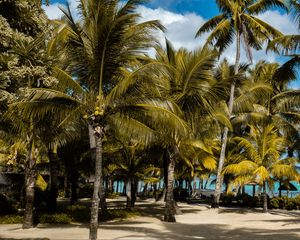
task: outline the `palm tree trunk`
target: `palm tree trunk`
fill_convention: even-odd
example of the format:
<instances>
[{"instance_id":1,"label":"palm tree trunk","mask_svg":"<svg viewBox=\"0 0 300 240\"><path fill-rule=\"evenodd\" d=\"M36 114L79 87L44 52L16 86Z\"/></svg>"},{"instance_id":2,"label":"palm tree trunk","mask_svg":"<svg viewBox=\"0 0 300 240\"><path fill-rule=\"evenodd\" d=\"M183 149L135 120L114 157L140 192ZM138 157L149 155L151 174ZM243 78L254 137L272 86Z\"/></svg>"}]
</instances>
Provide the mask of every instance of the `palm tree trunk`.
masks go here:
<instances>
[{"instance_id":1,"label":"palm tree trunk","mask_svg":"<svg viewBox=\"0 0 300 240\"><path fill-rule=\"evenodd\" d=\"M282 195L281 184L282 184L280 179L279 184L279 197L283 196Z\"/></svg>"},{"instance_id":2,"label":"palm tree trunk","mask_svg":"<svg viewBox=\"0 0 300 240\"><path fill-rule=\"evenodd\" d=\"M102 172L102 138L103 130L101 126L97 126L95 129L96 156L95 161L95 173L94 188L92 201L91 212L91 217L89 229L89 240L97 240L98 221L99 205L99 192L101 184ZM102 189L103 187L103 181L102 183Z\"/></svg>"},{"instance_id":3,"label":"palm tree trunk","mask_svg":"<svg viewBox=\"0 0 300 240\"><path fill-rule=\"evenodd\" d=\"M108 183L109 187L108 188L111 193L115 192L114 191L114 188L113 181L114 183L113 176L109 176Z\"/></svg>"},{"instance_id":4,"label":"palm tree trunk","mask_svg":"<svg viewBox=\"0 0 300 240\"><path fill-rule=\"evenodd\" d=\"M176 222L175 216L176 212L174 196L173 191L174 173L175 169L176 155L177 157L178 147L176 146L173 148L171 148L168 150L169 154L168 171L166 199L164 221L169 222Z\"/></svg>"},{"instance_id":5,"label":"palm tree trunk","mask_svg":"<svg viewBox=\"0 0 300 240\"><path fill-rule=\"evenodd\" d=\"M91 124L88 125L89 134L90 148L92 161L95 162L97 157L97 156L96 147L97 149L96 142L96 138L98 137L95 137L93 128ZM103 174L101 174L100 178L99 182L100 180L99 193L98 191L100 198L100 207L102 212L104 212L107 210L107 206L106 202L104 185ZM101 164L101 170L102 168L102 162Z\"/></svg>"},{"instance_id":6,"label":"palm tree trunk","mask_svg":"<svg viewBox=\"0 0 300 240\"><path fill-rule=\"evenodd\" d=\"M255 184L253 185L252 196L255 197L255 193L256 195L255 190L256 185Z\"/></svg>"},{"instance_id":7,"label":"palm tree trunk","mask_svg":"<svg viewBox=\"0 0 300 240\"><path fill-rule=\"evenodd\" d=\"M57 208L57 204L58 188L58 180L59 168L59 164L56 146L54 149L50 149L48 155L49 155L50 165L50 195L48 201L48 205L47 207L49 212L55 212Z\"/></svg>"},{"instance_id":8,"label":"palm tree trunk","mask_svg":"<svg viewBox=\"0 0 300 240\"><path fill-rule=\"evenodd\" d=\"M71 195L70 204L73 205L78 201L77 189L78 183L79 174L78 174L77 170L73 169L72 168L71 175Z\"/></svg>"},{"instance_id":9,"label":"palm tree trunk","mask_svg":"<svg viewBox=\"0 0 300 240\"><path fill-rule=\"evenodd\" d=\"M222 189L222 180L223 182L222 176L222 172L225 160L228 135L229 129L225 125L223 132L221 149L219 161L218 165L216 182L214 196L212 206L214 208L218 208L219 206L219 202ZM237 74L239 69L240 59L240 47L241 49L240 42L240 31L237 31L236 46L237 44L236 59L234 70L235 74ZM233 109L234 98L235 86L235 82L232 82L231 85L229 102L228 103L228 108L230 116L231 117Z\"/></svg>"},{"instance_id":10,"label":"palm tree trunk","mask_svg":"<svg viewBox=\"0 0 300 240\"><path fill-rule=\"evenodd\" d=\"M126 197L127 201L126 204L126 208L130 209L131 208L131 204L132 188L132 182L131 178L128 178L127 182L126 183Z\"/></svg>"},{"instance_id":11,"label":"palm tree trunk","mask_svg":"<svg viewBox=\"0 0 300 240\"><path fill-rule=\"evenodd\" d=\"M137 189L138 185L138 180L137 182L134 178L131 184L131 207L133 208L135 206L136 198Z\"/></svg>"},{"instance_id":12,"label":"palm tree trunk","mask_svg":"<svg viewBox=\"0 0 300 240\"><path fill-rule=\"evenodd\" d=\"M263 211L264 213L268 212L268 208L267 197L266 187L266 183L264 181L263 188Z\"/></svg>"},{"instance_id":13,"label":"palm tree trunk","mask_svg":"<svg viewBox=\"0 0 300 240\"><path fill-rule=\"evenodd\" d=\"M35 174L34 167L35 163L34 150L33 152L34 146L34 134L32 129L29 138L27 148L26 162L26 166L28 164L26 168L25 181L26 194L25 201L25 212L24 217L23 224L22 228L25 229L32 228L33 226L33 208L35 189L34 191L35 181Z\"/></svg>"},{"instance_id":14,"label":"palm tree trunk","mask_svg":"<svg viewBox=\"0 0 300 240\"><path fill-rule=\"evenodd\" d=\"M116 180L116 193L120 192L119 191L119 180Z\"/></svg>"},{"instance_id":15,"label":"palm tree trunk","mask_svg":"<svg viewBox=\"0 0 300 240\"><path fill-rule=\"evenodd\" d=\"M193 185L192 194L195 194L197 189L197 179L196 174L193 178ZM200 184L200 180L199 178L199 182Z\"/></svg>"},{"instance_id":16,"label":"palm tree trunk","mask_svg":"<svg viewBox=\"0 0 300 240\"><path fill-rule=\"evenodd\" d=\"M70 187L68 173L65 172L66 176L65 174L64 181L64 196L65 198L69 198L70 196Z\"/></svg>"}]
</instances>

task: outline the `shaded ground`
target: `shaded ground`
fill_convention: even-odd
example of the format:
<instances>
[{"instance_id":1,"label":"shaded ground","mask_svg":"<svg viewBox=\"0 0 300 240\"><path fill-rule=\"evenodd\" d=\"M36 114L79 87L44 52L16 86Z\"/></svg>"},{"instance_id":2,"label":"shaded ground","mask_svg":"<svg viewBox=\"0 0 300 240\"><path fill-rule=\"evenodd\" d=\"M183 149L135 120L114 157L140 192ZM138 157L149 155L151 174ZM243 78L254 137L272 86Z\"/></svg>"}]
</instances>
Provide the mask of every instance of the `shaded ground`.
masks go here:
<instances>
[{"instance_id":1,"label":"shaded ground","mask_svg":"<svg viewBox=\"0 0 300 240\"><path fill-rule=\"evenodd\" d=\"M126 240L143 239L148 240L161 239L168 240L209 239L213 240L224 239L233 239L277 240L281 239L293 240L300 239L300 211L288 211L278 210L265 214L261 213L261 210L237 209L223 208L218 210L209 208L204 205L195 205L179 204L184 214L177 216L177 223L166 223L161 221L163 212L163 205L153 203L149 201L140 201L137 206L141 213L141 217L119 222L112 222L104 223L99 226L99 239L103 239L116 240L114 239ZM15 239L36 240L66 240L68 239L77 240L87 239L88 235L88 225L74 224L72 225L38 225L36 229L22 230L20 225L0 225L0 239L4 239L11 240ZM112 200L108 203L110 207L119 207L124 204L123 200Z\"/></svg>"}]
</instances>

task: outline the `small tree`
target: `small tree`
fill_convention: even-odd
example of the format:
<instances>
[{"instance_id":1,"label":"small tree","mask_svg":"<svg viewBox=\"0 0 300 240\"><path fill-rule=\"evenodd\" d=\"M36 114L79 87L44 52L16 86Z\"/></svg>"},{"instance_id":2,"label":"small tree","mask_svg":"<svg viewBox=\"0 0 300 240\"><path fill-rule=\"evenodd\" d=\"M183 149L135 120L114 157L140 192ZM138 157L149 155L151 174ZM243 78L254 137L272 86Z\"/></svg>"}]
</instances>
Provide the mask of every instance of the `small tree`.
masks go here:
<instances>
[{"instance_id":1,"label":"small tree","mask_svg":"<svg viewBox=\"0 0 300 240\"><path fill-rule=\"evenodd\" d=\"M234 174L236 181L240 182L241 178L247 181L251 180L258 183L263 188L263 212L267 212L268 208L267 203L267 185L272 189L273 181L273 177L279 178L292 176L299 177L299 175L296 169L296 160L292 158L281 159L281 155L286 147L286 139L279 134L279 132L273 124L269 123L267 123L260 125L250 125L250 132L244 137L235 137L233 140L237 142L240 152L231 157L231 163L226 166L223 171L223 174Z\"/></svg>"}]
</instances>

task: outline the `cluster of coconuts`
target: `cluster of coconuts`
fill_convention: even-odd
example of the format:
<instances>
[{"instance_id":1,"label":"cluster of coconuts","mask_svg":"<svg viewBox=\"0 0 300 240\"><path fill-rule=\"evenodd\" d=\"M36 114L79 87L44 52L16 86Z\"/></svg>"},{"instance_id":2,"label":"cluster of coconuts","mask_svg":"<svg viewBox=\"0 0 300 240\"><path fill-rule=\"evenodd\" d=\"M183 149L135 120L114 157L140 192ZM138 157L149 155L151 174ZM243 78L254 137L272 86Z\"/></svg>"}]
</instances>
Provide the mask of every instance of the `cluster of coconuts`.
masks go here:
<instances>
[{"instance_id":1,"label":"cluster of coconuts","mask_svg":"<svg viewBox=\"0 0 300 240\"><path fill-rule=\"evenodd\" d=\"M94 116L97 116L105 114L104 113L103 109L102 108L101 111L99 107L96 107L94 112Z\"/></svg>"},{"instance_id":2,"label":"cluster of coconuts","mask_svg":"<svg viewBox=\"0 0 300 240\"><path fill-rule=\"evenodd\" d=\"M93 115L96 116L102 116L104 114L104 110L102 108L100 111L100 107L95 107L95 110ZM88 114L84 114L83 118L86 119L90 118L89 117Z\"/></svg>"}]
</instances>

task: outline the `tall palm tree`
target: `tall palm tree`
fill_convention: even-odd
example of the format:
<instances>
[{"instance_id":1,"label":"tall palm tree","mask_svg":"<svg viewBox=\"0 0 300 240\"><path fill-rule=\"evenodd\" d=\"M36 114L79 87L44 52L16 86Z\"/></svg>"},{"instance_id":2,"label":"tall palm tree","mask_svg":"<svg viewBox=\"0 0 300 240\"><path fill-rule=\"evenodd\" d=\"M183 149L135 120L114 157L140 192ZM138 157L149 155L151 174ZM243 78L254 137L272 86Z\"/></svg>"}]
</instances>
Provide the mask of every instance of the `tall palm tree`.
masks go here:
<instances>
[{"instance_id":1,"label":"tall palm tree","mask_svg":"<svg viewBox=\"0 0 300 240\"><path fill-rule=\"evenodd\" d=\"M167 99L175 102L182 110L184 114L184 118L192 130L196 130L199 120L213 113L213 104L219 101L224 94L225 88L219 82L214 79L212 70L216 61L217 53L207 48L200 48L191 53L183 48L176 51L168 40L166 43L166 50L159 45L156 49L156 60L161 64L160 68L165 69L163 74L157 76L157 81L160 83L159 86L160 95ZM180 157L180 145L190 137L186 136L181 137L174 136L161 136L166 140L164 144L168 152L168 167L166 204L164 220L172 222L175 221L175 203L173 195L173 191L174 171L176 162Z\"/></svg>"},{"instance_id":2,"label":"tall palm tree","mask_svg":"<svg viewBox=\"0 0 300 240\"><path fill-rule=\"evenodd\" d=\"M90 92L93 92L97 99L89 119L89 123L94 132L95 142L96 155L95 164L95 177L90 230L90 239L97 239L98 215L98 204L99 206L98 194L99 188L101 197L103 197L102 156L102 140L104 132L104 118L110 107L106 100L107 96L118 82L120 75L120 67L128 68L136 57L146 49L152 45L154 39L150 33L153 30L164 29L157 21L151 21L142 23L138 23L139 14L135 12L136 7L144 2L141 0L129 0L124 3L118 0L105 1L87 0L88 1L81 0L77 12L80 17L80 21L76 21L68 5L66 9L62 9L64 16L64 23L68 29L67 48L68 62L69 60L68 70L71 74L77 77L80 83L86 86Z\"/></svg>"},{"instance_id":3,"label":"tall palm tree","mask_svg":"<svg viewBox=\"0 0 300 240\"><path fill-rule=\"evenodd\" d=\"M220 10L221 14L212 18L202 25L196 34L196 38L207 32L211 32L207 40L206 44L214 46L219 52L221 54L235 39L236 43L236 55L234 72L237 73L240 65L241 47L241 43L243 40L245 46L245 50L251 63L252 61L252 57L251 48L258 50L262 49L262 43L270 39L275 38L283 35L280 32L265 22L255 16L273 6L277 6L282 8L286 8L283 0L248 0L244 1L240 0L215 0ZM229 130L226 126L223 131L222 144L218 168L215 192L214 197L213 207L218 207L222 184L221 173L223 167L225 156L228 134ZM235 82L232 82L230 92L230 96L228 102L228 107L230 115L232 115L235 92Z\"/></svg>"}]
</instances>

